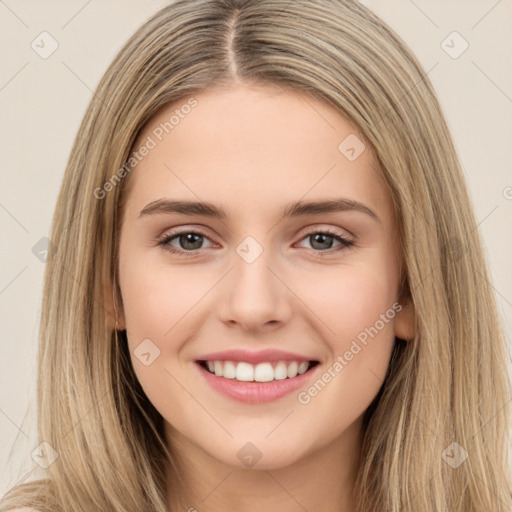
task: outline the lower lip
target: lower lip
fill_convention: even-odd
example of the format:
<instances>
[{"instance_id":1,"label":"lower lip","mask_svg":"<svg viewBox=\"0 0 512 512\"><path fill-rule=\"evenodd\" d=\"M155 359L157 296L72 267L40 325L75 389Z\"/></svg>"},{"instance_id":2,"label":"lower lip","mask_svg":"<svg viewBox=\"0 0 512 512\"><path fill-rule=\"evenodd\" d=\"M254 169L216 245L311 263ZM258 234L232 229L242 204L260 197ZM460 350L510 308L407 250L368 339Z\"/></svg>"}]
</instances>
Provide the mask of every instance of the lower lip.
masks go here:
<instances>
[{"instance_id":1,"label":"lower lip","mask_svg":"<svg viewBox=\"0 0 512 512\"><path fill-rule=\"evenodd\" d=\"M198 363L196 364L205 379L215 390L228 397L244 403L254 404L263 403L274 401L279 399L303 386L309 378L315 371L318 365L311 368L304 373L295 377L267 382L244 382L217 376L209 372Z\"/></svg>"}]
</instances>

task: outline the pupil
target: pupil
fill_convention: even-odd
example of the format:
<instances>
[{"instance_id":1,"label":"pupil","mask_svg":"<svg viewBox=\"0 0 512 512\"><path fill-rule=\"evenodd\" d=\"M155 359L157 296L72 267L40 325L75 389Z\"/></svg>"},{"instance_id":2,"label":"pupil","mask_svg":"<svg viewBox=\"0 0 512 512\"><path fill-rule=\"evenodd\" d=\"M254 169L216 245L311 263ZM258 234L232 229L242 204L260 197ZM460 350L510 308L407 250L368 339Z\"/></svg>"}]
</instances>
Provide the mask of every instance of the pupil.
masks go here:
<instances>
[{"instance_id":1,"label":"pupil","mask_svg":"<svg viewBox=\"0 0 512 512\"><path fill-rule=\"evenodd\" d=\"M313 241L312 246L313 248L322 249L327 249L331 248L333 237L329 235L319 233L312 236ZM317 247L314 245L318 242L321 244L326 242L327 240L327 243L328 247L323 246Z\"/></svg>"},{"instance_id":2,"label":"pupil","mask_svg":"<svg viewBox=\"0 0 512 512\"><path fill-rule=\"evenodd\" d=\"M202 241L202 237L203 236L192 233L187 233L189 234L182 235L180 238L180 243L184 249L191 250L200 248ZM187 244L191 243L192 247Z\"/></svg>"}]
</instances>

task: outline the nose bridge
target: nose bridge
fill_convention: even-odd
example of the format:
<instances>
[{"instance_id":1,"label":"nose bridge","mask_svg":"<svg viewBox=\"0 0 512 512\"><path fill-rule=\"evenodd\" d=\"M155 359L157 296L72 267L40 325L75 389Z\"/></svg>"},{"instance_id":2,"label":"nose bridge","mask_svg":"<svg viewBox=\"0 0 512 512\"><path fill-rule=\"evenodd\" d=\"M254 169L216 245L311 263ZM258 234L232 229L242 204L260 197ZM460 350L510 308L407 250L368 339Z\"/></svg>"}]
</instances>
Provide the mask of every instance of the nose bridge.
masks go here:
<instances>
[{"instance_id":1,"label":"nose bridge","mask_svg":"<svg viewBox=\"0 0 512 512\"><path fill-rule=\"evenodd\" d=\"M259 242L254 236L246 236L236 248L233 257L233 264L234 268L229 283L222 310L224 320L238 323L253 328L264 325L270 322L283 321L288 317L290 307L287 303L287 288L274 274L274 260L272 248L263 245L263 236Z\"/></svg>"},{"instance_id":2,"label":"nose bridge","mask_svg":"<svg viewBox=\"0 0 512 512\"><path fill-rule=\"evenodd\" d=\"M262 305L261 300L268 302L276 299L276 287L275 276L273 276L268 267L272 267L272 250L269 246L267 237L264 241L260 235L261 244L254 236L246 236L236 248L236 256L234 259L235 270L234 283L234 290L239 299L253 304L256 300L260 301L260 308Z\"/></svg>"}]
</instances>

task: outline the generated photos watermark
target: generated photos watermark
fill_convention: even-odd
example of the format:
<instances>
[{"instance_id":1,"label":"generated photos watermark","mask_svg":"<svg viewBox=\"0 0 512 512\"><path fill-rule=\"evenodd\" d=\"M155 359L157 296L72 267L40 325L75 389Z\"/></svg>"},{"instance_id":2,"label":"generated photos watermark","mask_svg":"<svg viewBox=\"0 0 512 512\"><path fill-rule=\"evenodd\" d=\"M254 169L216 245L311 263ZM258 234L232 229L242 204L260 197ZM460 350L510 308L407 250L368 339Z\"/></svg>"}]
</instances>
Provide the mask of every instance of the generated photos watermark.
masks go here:
<instances>
[{"instance_id":1,"label":"generated photos watermark","mask_svg":"<svg viewBox=\"0 0 512 512\"><path fill-rule=\"evenodd\" d=\"M333 380L354 358L358 354L367 346L369 338L373 339L403 308L400 303L394 303L385 313L381 314L379 318L373 325L362 330L352 342L350 348L341 355L338 355L334 363L306 390L298 393L297 399L302 405L306 405L325 388L327 384Z\"/></svg>"},{"instance_id":2,"label":"generated photos watermark","mask_svg":"<svg viewBox=\"0 0 512 512\"><path fill-rule=\"evenodd\" d=\"M135 150L131 154L121 167L100 187L95 188L93 192L94 197L100 200L105 198L108 192L112 191L156 146L163 140L165 136L172 132L180 123L198 104L198 101L191 96L186 103L175 109L167 121L161 122L157 127L153 129L151 134L147 136L143 143Z\"/></svg>"}]
</instances>

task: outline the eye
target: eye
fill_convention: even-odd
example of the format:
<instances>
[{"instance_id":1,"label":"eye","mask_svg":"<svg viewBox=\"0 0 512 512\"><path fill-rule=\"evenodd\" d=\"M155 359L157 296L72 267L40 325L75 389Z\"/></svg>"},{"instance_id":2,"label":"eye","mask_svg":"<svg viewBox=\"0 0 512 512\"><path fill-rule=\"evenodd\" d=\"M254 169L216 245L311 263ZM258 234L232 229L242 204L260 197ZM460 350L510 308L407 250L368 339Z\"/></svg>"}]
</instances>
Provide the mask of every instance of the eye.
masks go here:
<instances>
[{"instance_id":1,"label":"eye","mask_svg":"<svg viewBox=\"0 0 512 512\"><path fill-rule=\"evenodd\" d=\"M184 231L168 233L158 240L157 244L169 252L185 256L195 256L203 247L204 240L210 240L206 234L198 230L182 230ZM345 236L327 229L321 230L316 229L306 234L301 240L310 240L310 246L315 252L324 253L331 253L353 246L354 242ZM337 241L338 245L334 245Z\"/></svg>"},{"instance_id":2,"label":"eye","mask_svg":"<svg viewBox=\"0 0 512 512\"><path fill-rule=\"evenodd\" d=\"M339 251L354 245L354 242L345 236L334 232L328 229L320 230L317 229L306 234L306 236L301 240L309 240L311 248L318 252L330 252L328 253ZM338 242L338 245L333 248L334 242Z\"/></svg>"},{"instance_id":3,"label":"eye","mask_svg":"<svg viewBox=\"0 0 512 512\"><path fill-rule=\"evenodd\" d=\"M163 246L165 250L168 250L169 252L181 254L185 256L193 256L199 249L203 249L202 245L204 240L209 240L206 234L197 230L189 230L167 234L158 240L158 245ZM172 244L173 240L177 243L178 247Z\"/></svg>"}]
</instances>

